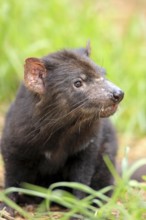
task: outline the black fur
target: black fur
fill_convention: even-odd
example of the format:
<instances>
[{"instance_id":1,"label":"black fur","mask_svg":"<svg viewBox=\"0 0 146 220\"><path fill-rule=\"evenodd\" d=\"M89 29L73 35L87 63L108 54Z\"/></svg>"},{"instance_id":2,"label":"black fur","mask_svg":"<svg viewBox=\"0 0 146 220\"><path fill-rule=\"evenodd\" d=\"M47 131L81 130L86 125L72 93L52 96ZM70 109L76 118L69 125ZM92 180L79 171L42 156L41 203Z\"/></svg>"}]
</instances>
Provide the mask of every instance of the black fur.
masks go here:
<instances>
[{"instance_id":1,"label":"black fur","mask_svg":"<svg viewBox=\"0 0 146 220\"><path fill-rule=\"evenodd\" d=\"M71 181L83 183L97 190L113 183L113 179L103 160L103 155L107 154L114 165L117 148L117 142L114 129L110 122L107 118L115 112L118 104L123 99L123 92L117 87L105 79L105 70L94 63L88 56L87 49L82 48L74 50L65 50L51 54L38 60L26 62L37 63L37 68L41 69L33 86L30 86L27 77L21 85L15 100L11 106L7 115L2 137L2 141L1 146L5 169L5 188L13 186L19 187L24 182L35 184L47 187L52 183L60 181ZM73 193L79 198L85 197L84 193L74 190ZM13 194L12 199L18 202L18 194ZM29 72L26 64L25 68L26 74L30 74ZM36 88L37 82L40 87ZM32 70L32 77L34 77L33 72Z\"/></svg>"}]
</instances>

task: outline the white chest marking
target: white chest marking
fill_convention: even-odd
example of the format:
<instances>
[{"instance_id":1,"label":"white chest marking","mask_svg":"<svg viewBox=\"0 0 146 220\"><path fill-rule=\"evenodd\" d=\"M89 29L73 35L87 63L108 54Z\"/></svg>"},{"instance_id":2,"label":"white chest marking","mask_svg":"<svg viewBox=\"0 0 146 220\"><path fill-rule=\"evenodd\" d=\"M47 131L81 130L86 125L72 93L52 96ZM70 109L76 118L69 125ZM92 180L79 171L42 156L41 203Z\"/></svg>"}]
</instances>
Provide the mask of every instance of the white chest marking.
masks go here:
<instances>
[{"instance_id":1,"label":"white chest marking","mask_svg":"<svg viewBox=\"0 0 146 220\"><path fill-rule=\"evenodd\" d=\"M46 151L45 154L45 158L50 160L52 155L52 153L48 151Z\"/></svg>"}]
</instances>

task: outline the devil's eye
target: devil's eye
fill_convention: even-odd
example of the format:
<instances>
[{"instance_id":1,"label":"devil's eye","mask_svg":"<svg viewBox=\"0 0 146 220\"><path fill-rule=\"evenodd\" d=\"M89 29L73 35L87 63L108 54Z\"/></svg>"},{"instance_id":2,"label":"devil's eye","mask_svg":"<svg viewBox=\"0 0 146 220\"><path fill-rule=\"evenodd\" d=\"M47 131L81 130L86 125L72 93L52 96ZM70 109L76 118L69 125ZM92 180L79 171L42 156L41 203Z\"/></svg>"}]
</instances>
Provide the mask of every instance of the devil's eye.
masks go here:
<instances>
[{"instance_id":1,"label":"devil's eye","mask_svg":"<svg viewBox=\"0 0 146 220\"><path fill-rule=\"evenodd\" d=\"M82 85L82 81L81 80L77 80L74 82L74 86L77 88L81 87Z\"/></svg>"}]
</instances>

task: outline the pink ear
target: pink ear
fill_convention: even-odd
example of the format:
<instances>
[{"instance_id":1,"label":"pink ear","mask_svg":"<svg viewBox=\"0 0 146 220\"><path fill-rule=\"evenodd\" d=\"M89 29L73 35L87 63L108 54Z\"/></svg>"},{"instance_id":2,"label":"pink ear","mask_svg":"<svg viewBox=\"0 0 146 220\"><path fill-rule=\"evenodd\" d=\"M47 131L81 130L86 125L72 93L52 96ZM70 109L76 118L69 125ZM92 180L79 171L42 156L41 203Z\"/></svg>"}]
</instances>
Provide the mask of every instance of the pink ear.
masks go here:
<instances>
[{"instance_id":1,"label":"pink ear","mask_svg":"<svg viewBox=\"0 0 146 220\"><path fill-rule=\"evenodd\" d=\"M46 78L47 73L46 69L43 63L40 59L36 58L29 58L25 60L24 71L24 80L26 87L30 90L39 94L43 94L45 92L44 81L45 76Z\"/></svg>"}]
</instances>

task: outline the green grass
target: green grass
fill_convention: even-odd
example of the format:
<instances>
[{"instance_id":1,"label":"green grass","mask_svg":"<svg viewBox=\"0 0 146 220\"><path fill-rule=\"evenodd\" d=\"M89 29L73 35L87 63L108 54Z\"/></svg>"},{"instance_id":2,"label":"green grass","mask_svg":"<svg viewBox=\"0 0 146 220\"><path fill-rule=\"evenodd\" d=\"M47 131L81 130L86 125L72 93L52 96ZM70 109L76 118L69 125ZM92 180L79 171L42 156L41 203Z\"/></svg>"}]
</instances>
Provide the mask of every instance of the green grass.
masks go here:
<instances>
[{"instance_id":1,"label":"green grass","mask_svg":"<svg viewBox=\"0 0 146 220\"><path fill-rule=\"evenodd\" d=\"M56 0L50 1L46 0L42 1L34 0L19 1L15 0L0 0L0 25L1 29L0 34L0 52L1 56L0 61L0 105L5 102L10 102L13 98L21 80L23 79L23 66L25 58L33 56L40 57L48 53L65 47L70 48L84 46L89 38L90 39L92 48L92 58L100 65L104 66L107 70L108 74L108 78L121 87L125 92L125 98L118 113L113 119L121 133L132 134L140 136L146 133L146 102L144 97L146 93L145 78L146 43L145 39L146 31L145 21L141 15L141 10L134 11L127 20L125 26L122 20L117 23L116 16L120 13L111 2L111 0L99 1L94 0L90 1L85 0L79 1L64 0L60 1ZM124 14L123 10L120 15Z\"/></svg>"},{"instance_id":2,"label":"green grass","mask_svg":"<svg viewBox=\"0 0 146 220\"><path fill-rule=\"evenodd\" d=\"M0 197L2 201L3 201L15 209L23 216L28 220L44 219L42 218L48 215L48 219L53 219L54 212L51 211L50 206L50 202L54 202L67 208L68 211L59 213L61 217L61 219L66 220L72 216L76 216L81 219L92 220L116 220L114 219L123 220L144 220L146 216L146 184L130 180L130 177L134 171L142 165L146 163L146 159L140 160L135 163L130 167L128 167L126 156L123 162L125 165L122 173L122 177L119 176L108 159L106 157L105 160L115 179L115 183L114 192L112 198L108 198L104 193L109 191L114 187L110 186L98 191L99 192L95 191L89 187L78 183L69 183L65 182L52 184L50 188L46 189L36 186L25 184L25 188L10 188L0 193ZM23 193L28 195L41 197L44 200L41 205L39 205L35 212L33 217L27 212L23 209L11 201L7 196L10 192L16 192ZM81 190L89 194L87 197L81 200L76 199L73 195L69 193L62 190L56 189L56 187L61 187L66 186L70 188ZM91 205L93 201L98 204L99 208ZM0 215L2 216L3 212L1 210Z\"/></svg>"}]
</instances>

